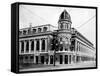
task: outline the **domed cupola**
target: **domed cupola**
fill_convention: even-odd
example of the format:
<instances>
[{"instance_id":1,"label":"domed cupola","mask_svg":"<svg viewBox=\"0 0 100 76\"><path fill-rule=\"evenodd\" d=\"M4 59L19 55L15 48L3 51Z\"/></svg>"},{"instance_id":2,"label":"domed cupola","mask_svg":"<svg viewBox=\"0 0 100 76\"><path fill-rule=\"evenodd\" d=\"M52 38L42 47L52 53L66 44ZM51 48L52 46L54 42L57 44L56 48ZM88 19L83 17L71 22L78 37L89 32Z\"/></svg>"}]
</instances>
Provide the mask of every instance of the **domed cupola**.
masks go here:
<instances>
[{"instance_id":1,"label":"domed cupola","mask_svg":"<svg viewBox=\"0 0 100 76\"><path fill-rule=\"evenodd\" d=\"M58 21L58 29L68 29L68 31L71 27L72 21L71 23L71 18L69 14L65 9L61 14Z\"/></svg>"},{"instance_id":2,"label":"domed cupola","mask_svg":"<svg viewBox=\"0 0 100 76\"><path fill-rule=\"evenodd\" d=\"M71 22L71 18L69 14L65 9L61 14L59 18L59 21L65 20Z\"/></svg>"}]
</instances>

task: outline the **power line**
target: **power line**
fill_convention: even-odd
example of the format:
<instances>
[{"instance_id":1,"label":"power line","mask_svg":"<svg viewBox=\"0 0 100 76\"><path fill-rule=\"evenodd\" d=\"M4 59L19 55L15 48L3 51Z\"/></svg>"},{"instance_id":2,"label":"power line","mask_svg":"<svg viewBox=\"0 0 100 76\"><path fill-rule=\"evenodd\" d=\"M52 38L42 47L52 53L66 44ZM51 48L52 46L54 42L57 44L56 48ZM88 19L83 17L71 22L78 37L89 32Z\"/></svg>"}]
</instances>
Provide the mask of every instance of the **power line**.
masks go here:
<instances>
[{"instance_id":1,"label":"power line","mask_svg":"<svg viewBox=\"0 0 100 76\"><path fill-rule=\"evenodd\" d=\"M78 27L75 28L79 28L86 24L90 21L95 17L95 15L93 16L85 22Z\"/></svg>"},{"instance_id":2,"label":"power line","mask_svg":"<svg viewBox=\"0 0 100 76\"><path fill-rule=\"evenodd\" d=\"M26 7L22 7L31 13L33 15L34 14L39 17L42 21L44 21L48 22L48 21L38 15L27 8Z\"/></svg>"}]
</instances>

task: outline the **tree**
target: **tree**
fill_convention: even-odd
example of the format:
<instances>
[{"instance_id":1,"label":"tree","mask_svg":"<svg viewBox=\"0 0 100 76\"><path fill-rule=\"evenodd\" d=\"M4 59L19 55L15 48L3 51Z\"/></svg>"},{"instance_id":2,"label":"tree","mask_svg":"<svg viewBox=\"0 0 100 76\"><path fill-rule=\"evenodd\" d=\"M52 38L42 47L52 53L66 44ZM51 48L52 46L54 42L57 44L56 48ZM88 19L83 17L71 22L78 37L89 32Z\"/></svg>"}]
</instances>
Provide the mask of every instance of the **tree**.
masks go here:
<instances>
[{"instance_id":1,"label":"tree","mask_svg":"<svg viewBox=\"0 0 100 76\"><path fill-rule=\"evenodd\" d=\"M54 49L54 67L55 65L55 59L56 51L60 50L59 49L59 44L58 37L57 33L54 33L52 34L53 38L51 42L51 47L53 51Z\"/></svg>"}]
</instances>

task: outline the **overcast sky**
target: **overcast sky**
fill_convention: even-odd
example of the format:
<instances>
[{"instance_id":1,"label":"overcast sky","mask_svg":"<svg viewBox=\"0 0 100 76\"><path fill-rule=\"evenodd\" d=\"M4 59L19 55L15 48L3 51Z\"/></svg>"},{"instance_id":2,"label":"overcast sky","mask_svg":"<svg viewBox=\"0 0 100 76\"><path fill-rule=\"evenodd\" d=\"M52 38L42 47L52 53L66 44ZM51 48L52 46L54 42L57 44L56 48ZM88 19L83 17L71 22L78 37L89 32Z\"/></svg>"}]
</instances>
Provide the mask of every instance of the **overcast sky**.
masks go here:
<instances>
[{"instance_id":1,"label":"overcast sky","mask_svg":"<svg viewBox=\"0 0 100 76\"><path fill-rule=\"evenodd\" d=\"M70 26L75 28L83 35L94 44L95 47L95 32L96 20L95 20L96 18L96 14L95 9L78 8L66 7L58 7L44 6L28 5L20 5L19 14L19 25L20 29L23 28L29 27L29 26L31 22L33 27L36 26L41 25L50 24L57 27L58 25L58 20L61 13L62 13L65 8L66 10L66 11L70 14L72 22L72 26Z\"/></svg>"}]
</instances>

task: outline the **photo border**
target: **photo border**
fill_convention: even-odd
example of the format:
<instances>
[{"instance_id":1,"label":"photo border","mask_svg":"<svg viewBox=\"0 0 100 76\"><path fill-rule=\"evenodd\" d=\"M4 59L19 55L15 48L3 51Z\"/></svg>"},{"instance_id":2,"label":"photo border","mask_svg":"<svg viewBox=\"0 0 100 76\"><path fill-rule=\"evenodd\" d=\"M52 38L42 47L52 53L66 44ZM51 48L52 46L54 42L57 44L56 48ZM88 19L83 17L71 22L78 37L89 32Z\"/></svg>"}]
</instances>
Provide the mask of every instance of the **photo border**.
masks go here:
<instances>
[{"instance_id":1,"label":"photo border","mask_svg":"<svg viewBox=\"0 0 100 76\"><path fill-rule=\"evenodd\" d=\"M98 35L98 28L97 30L98 26L98 7L86 6L80 6L72 5L68 5L54 4L49 4L37 3L33 3L19 2L15 2L17 3L13 3L12 6L13 4L17 4L17 6L16 11L17 9L16 14L17 12L16 17L16 23L18 23L14 26L16 26L16 48L17 46L16 51L16 58L17 56L16 66L17 70L16 68L16 73L29 73L42 72L50 72L59 71L63 71L76 70L80 70L93 69L97 69L98 67L98 56L97 52L98 48L98 37L97 39ZM58 7L67 7L80 8L94 9L96 10L96 67L92 67L80 68L75 68L65 69L61 69L47 70L43 70L29 71L19 71L19 48L18 50L19 46L19 5L33 5L37 6L35 5L40 6L45 6Z\"/></svg>"}]
</instances>

